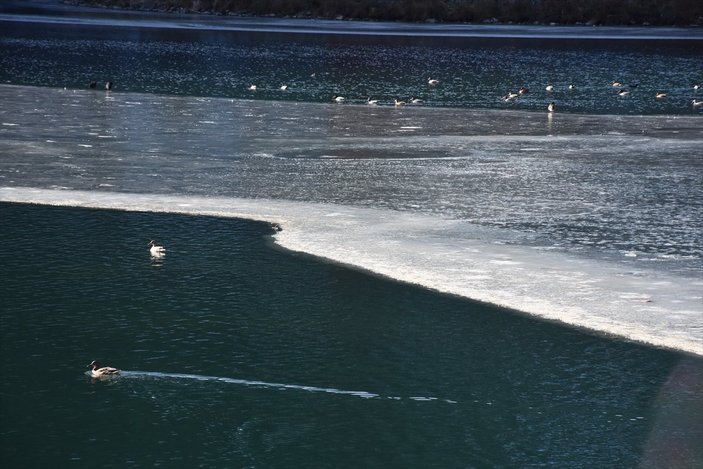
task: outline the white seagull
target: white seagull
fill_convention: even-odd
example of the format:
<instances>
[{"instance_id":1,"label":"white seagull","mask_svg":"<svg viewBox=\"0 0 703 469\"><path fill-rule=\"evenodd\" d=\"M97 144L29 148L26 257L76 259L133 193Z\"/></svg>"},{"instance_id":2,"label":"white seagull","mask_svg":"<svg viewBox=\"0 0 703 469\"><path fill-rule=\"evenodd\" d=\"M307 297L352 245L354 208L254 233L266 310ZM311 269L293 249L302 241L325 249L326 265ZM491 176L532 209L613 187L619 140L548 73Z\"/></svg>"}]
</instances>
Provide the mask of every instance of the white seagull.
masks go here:
<instances>
[{"instance_id":1,"label":"white seagull","mask_svg":"<svg viewBox=\"0 0 703 469\"><path fill-rule=\"evenodd\" d=\"M345 98L341 96L334 96L333 99L335 102L340 103L344 102L345 100Z\"/></svg>"},{"instance_id":2,"label":"white seagull","mask_svg":"<svg viewBox=\"0 0 703 469\"><path fill-rule=\"evenodd\" d=\"M288 85L284 84L285 85L280 86L280 90L282 91L286 91L288 89Z\"/></svg>"},{"instance_id":3,"label":"white seagull","mask_svg":"<svg viewBox=\"0 0 703 469\"><path fill-rule=\"evenodd\" d=\"M519 95L520 94L512 91L509 91L507 95L503 97L503 100L507 102L518 98Z\"/></svg>"},{"instance_id":4,"label":"white seagull","mask_svg":"<svg viewBox=\"0 0 703 469\"><path fill-rule=\"evenodd\" d=\"M703 105L703 100L695 99L693 99L692 102L692 106L694 107L698 107L702 105Z\"/></svg>"},{"instance_id":5,"label":"white seagull","mask_svg":"<svg viewBox=\"0 0 703 469\"><path fill-rule=\"evenodd\" d=\"M119 369L107 366L103 367L96 361L94 359L88 366L91 370L91 376L94 378L100 378L114 376L120 373Z\"/></svg>"},{"instance_id":6,"label":"white seagull","mask_svg":"<svg viewBox=\"0 0 703 469\"><path fill-rule=\"evenodd\" d=\"M253 84L251 85L250 85L248 89L250 90L248 91L255 91L257 90L257 86Z\"/></svg>"},{"instance_id":7,"label":"white seagull","mask_svg":"<svg viewBox=\"0 0 703 469\"><path fill-rule=\"evenodd\" d=\"M545 91L552 92L554 88L553 85L549 84L545 87Z\"/></svg>"},{"instance_id":8,"label":"white seagull","mask_svg":"<svg viewBox=\"0 0 703 469\"><path fill-rule=\"evenodd\" d=\"M439 80L430 78L428 78L428 84L432 86L439 84Z\"/></svg>"},{"instance_id":9,"label":"white seagull","mask_svg":"<svg viewBox=\"0 0 703 469\"><path fill-rule=\"evenodd\" d=\"M159 257L164 255L166 250L163 246L156 245L153 239L147 244L150 248L150 254L155 257Z\"/></svg>"},{"instance_id":10,"label":"white seagull","mask_svg":"<svg viewBox=\"0 0 703 469\"><path fill-rule=\"evenodd\" d=\"M657 92L656 94L656 98L658 99L662 99L667 97L667 93L663 92Z\"/></svg>"},{"instance_id":11,"label":"white seagull","mask_svg":"<svg viewBox=\"0 0 703 469\"><path fill-rule=\"evenodd\" d=\"M619 93L616 93L620 96L625 96L629 94L630 92L627 90L624 89L617 92Z\"/></svg>"},{"instance_id":12,"label":"white seagull","mask_svg":"<svg viewBox=\"0 0 703 469\"><path fill-rule=\"evenodd\" d=\"M550 102L552 103L549 103L548 108L547 106L548 112L552 113L555 112L556 108L556 104L554 102Z\"/></svg>"},{"instance_id":13,"label":"white seagull","mask_svg":"<svg viewBox=\"0 0 703 469\"><path fill-rule=\"evenodd\" d=\"M395 106L402 106L406 104L406 102L404 101L400 101L397 99L395 99L394 102Z\"/></svg>"},{"instance_id":14,"label":"white seagull","mask_svg":"<svg viewBox=\"0 0 703 469\"><path fill-rule=\"evenodd\" d=\"M613 87L621 87L622 85L622 83L618 81L613 81L612 84Z\"/></svg>"},{"instance_id":15,"label":"white seagull","mask_svg":"<svg viewBox=\"0 0 703 469\"><path fill-rule=\"evenodd\" d=\"M371 97L368 97L367 102L368 105L376 105L378 104L378 100L374 99L371 99Z\"/></svg>"},{"instance_id":16,"label":"white seagull","mask_svg":"<svg viewBox=\"0 0 703 469\"><path fill-rule=\"evenodd\" d=\"M413 104L419 104L423 103L423 100L418 98L414 98L414 97L409 101Z\"/></svg>"}]
</instances>

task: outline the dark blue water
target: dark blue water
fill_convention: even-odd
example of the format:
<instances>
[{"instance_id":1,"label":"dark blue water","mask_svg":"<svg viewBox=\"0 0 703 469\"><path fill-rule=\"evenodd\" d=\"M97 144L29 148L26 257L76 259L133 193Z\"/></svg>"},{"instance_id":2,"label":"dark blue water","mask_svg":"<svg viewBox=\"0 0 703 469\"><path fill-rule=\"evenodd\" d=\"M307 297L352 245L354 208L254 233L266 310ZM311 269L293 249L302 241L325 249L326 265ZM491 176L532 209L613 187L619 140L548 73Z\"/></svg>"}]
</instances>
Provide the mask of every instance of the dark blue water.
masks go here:
<instances>
[{"instance_id":1,"label":"dark blue water","mask_svg":"<svg viewBox=\"0 0 703 469\"><path fill-rule=\"evenodd\" d=\"M365 103L370 96L382 105L393 105L395 100L421 99L424 106L461 107L545 111L548 103L555 101L560 112L611 114L699 114L690 101L703 97L692 86L703 83L700 64L703 57L700 38L692 32L690 40L622 40L606 38L580 40L577 32L567 39L557 38L384 36L291 33L285 30L264 32L208 29L205 22L200 29L140 27L138 20L123 24L91 25L4 22L0 39L0 82L19 84L84 89L92 82L114 81L116 90L168 94L311 102L331 102L335 95L346 97L345 103ZM505 102L502 97L523 86L531 90L515 101ZM667 92L666 99L655 99L656 92ZM429 77L440 81L437 86L428 86ZM631 91L626 97L616 95L623 88ZM613 80L623 82L624 88L612 87ZM544 89L550 84L555 87L551 93ZM248 90L252 84L257 86L256 92Z\"/></svg>"},{"instance_id":2,"label":"dark blue water","mask_svg":"<svg viewBox=\"0 0 703 469\"><path fill-rule=\"evenodd\" d=\"M2 204L0 237L2 328L2 458L4 467L553 467L664 467L674 450L692 468L701 462L700 388L703 382L703 362L699 359L613 340L363 274L276 249L271 243L269 224L214 218ZM83 371L91 359L103 359L130 372L115 380L94 383ZM166 237L170 240L166 257L155 263L150 259L145 242Z\"/></svg>"}]
</instances>

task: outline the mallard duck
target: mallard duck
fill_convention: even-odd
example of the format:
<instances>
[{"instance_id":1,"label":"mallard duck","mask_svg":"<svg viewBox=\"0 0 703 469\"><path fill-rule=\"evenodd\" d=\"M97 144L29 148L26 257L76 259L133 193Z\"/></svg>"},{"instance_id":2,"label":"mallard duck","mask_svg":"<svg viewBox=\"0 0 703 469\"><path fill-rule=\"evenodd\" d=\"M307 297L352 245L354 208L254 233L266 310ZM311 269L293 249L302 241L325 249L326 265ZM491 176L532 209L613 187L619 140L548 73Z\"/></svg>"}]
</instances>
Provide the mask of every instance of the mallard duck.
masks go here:
<instances>
[{"instance_id":1,"label":"mallard duck","mask_svg":"<svg viewBox=\"0 0 703 469\"><path fill-rule=\"evenodd\" d=\"M116 375L120 373L119 369L107 366L101 366L98 362L94 360L88 366L91 370L91 376L94 378L99 378L112 376Z\"/></svg>"},{"instance_id":2,"label":"mallard duck","mask_svg":"<svg viewBox=\"0 0 703 469\"><path fill-rule=\"evenodd\" d=\"M150 248L150 254L153 256L161 256L165 253L166 249L162 246L156 245L153 239L147 244Z\"/></svg>"}]
</instances>

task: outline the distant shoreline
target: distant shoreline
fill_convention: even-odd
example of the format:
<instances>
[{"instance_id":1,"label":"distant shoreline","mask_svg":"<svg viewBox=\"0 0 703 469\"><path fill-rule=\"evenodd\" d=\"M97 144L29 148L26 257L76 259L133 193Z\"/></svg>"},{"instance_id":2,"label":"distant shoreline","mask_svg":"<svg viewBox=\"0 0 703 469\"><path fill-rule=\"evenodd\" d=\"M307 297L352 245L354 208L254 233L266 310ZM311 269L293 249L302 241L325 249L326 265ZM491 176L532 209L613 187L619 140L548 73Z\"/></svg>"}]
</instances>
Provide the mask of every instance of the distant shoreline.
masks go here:
<instances>
[{"instance_id":1,"label":"distant shoreline","mask_svg":"<svg viewBox=\"0 0 703 469\"><path fill-rule=\"evenodd\" d=\"M335 2L314 2L310 0L292 0L285 2L274 0L58 0L66 5L97 7L166 13L190 13L242 17L268 17L310 19L326 19L372 21L393 21L415 23L439 23L541 25L621 26L703 26L703 2L683 2L672 0L654 2L650 5L624 6L621 0L562 0L559 9L550 8L549 2L518 0L511 2L496 0L455 1L445 0L421 1L399 0L339 0Z\"/></svg>"}]
</instances>

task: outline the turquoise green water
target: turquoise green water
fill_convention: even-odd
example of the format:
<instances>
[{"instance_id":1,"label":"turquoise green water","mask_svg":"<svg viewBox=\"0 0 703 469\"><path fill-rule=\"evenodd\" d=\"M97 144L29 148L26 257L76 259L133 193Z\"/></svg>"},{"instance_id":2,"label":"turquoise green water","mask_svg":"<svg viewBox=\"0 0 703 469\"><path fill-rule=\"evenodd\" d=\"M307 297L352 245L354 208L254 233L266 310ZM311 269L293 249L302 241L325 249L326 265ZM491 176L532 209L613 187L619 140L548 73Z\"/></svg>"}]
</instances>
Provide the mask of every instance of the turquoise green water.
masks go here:
<instances>
[{"instance_id":1,"label":"turquoise green water","mask_svg":"<svg viewBox=\"0 0 703 469\"><path fill-rule=\"evenodd\" d=\"M699 390L703 381L703 362L699 359L597 336L371 276L274 248L268 224L215 218L2 204L0 233L2 364L0 447L4 467L638 467L659 467L675 453L693 467L702 462ZM92 381L84 372L93 358L128 371L111 381ZM145 244L151 239L169 239L167 255L158 262L151 261Z\"/></svg>"}]
</instances>

